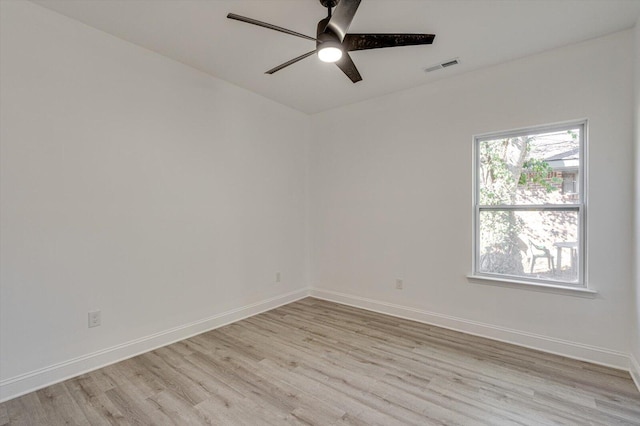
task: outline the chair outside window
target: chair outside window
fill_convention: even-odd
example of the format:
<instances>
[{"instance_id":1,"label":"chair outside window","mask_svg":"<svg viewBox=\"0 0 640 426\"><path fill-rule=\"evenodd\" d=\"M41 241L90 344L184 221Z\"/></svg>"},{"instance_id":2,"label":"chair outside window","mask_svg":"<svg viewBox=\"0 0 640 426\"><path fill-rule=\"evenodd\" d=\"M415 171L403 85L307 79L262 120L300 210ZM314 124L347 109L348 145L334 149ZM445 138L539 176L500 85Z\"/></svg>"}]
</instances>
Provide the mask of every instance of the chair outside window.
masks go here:
<instances>
[{"instance_id":1,"label":"chair outside window","mask_svg":"<svg viewBox=\"0 0 640 426\"><path fill-rule=\"evenodd\" d=\"M545 259L546 257L549 270L555 273L555 269L554 260L549 249L542 245L539 245L530 240L529 241L529 247L531 254L531 258L530 273L532 273L535 265L536 260L541 258Z\"/></svg>"}]
</instances>

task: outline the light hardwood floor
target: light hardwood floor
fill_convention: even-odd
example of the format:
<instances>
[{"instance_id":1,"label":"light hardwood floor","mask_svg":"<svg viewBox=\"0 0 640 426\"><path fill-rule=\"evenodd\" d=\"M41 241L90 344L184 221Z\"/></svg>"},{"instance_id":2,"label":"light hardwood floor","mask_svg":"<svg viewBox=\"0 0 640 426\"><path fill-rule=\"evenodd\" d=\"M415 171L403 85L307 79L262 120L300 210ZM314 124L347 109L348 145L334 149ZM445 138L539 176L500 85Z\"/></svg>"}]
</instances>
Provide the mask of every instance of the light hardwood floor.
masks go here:
<instances>
[{"instance_id":1,"label":"light hardwood floor","mask_svg":"<svg viewBox=\"0 0 640 426\"><path fill-rule=\"evenodd\" d=\"M0 404L0 425L117 424L197 425L202 424L236 425L287 424L341 425L450 425L535 425L560 424L583 425L640 425L640 395L627 372L616 370L320 300L308 298L236 323L101 369Z\"/></svg>"}]
</instances>

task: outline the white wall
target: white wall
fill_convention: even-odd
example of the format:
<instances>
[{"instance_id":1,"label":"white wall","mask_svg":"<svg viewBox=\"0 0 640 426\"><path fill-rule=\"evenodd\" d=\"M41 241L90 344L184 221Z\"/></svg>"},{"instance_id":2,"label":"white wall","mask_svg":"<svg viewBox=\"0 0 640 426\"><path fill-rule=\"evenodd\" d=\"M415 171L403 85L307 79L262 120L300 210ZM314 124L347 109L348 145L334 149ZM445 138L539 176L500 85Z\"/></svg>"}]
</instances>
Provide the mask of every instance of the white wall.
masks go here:
<instances>
[{"instance_id":1,"label":"white wall","mask_svg":"<svg viewBox=\"0 0 640 426\"><path fill-rule=\"evenodd\" d=\"M139 350L305 295L305 179L310 117L27 2L1 1L1 116L1 175L0 400ZM87 329L87 311L101 309L102 327ZM282 272L282 283L275 284L275 271Z\"/></svg>"},{"instance_id":2,"label":"white wall","mask_svg":"<svg viewBox=\"0 0 640 426\"><path fill-rule=\"evenodd\" d=\"M640 18L635 27L635 66L634 70L635 82L635 112L634 116L635 124L635 192L635 247L633 263L635 269L634 284L635 295L634 300L634 314L632 320L631 352L632 370L636 384L640 390Z\"/></svg>"},{"instance_id":3,"label":"white wall","mask_svg":"<svg viewBox=\"0 0 640 426\"><path fill-rule=\"evenodd\" d=\"M628 31L532 56L396 94L319 114L312 118L314 140L310 152L311 230L312 283L315 295L603 363L627 368L631 317L632 243L633 174L632 147L632 96L633 31ZM589 287L599 292L594 298L470 282L472 254L472 135L569 120L589 118L589 174L590 182L588 218ZM404 279L404 291L394 289L394 278Z\"/></svg>"}]
</instances>

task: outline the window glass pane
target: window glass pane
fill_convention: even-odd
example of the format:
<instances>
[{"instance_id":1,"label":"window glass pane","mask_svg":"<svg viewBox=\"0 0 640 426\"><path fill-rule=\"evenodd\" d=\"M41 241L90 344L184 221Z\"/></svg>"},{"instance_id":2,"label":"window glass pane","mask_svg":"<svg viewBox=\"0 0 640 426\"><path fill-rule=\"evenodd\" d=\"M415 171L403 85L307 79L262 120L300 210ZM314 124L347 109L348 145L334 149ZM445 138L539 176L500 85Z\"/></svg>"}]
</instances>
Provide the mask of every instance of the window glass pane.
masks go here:
<instances>
[{"instance_id":1,"label":"window glass pane","mask_svg":"<svg viewBox=\"0 0 640 426\"><path fill-rule=\"evenodd\" d=\"M509 211L502 210L498 211L480 211L479 248L478 272L502 274L525 278L541 279L577 283L579 275L578 254L578 211Z\"/></svg>"},{"instance_id":2,"label":"window glass pane","mask_svg":"<svg viewBox=\"0 0 640 426\"><path fill-rule=\"evenodd\" d=\"M479 205L486 205L576 204L580 202L579 188L577 179L580 163L580 135L581 127L566 130L478 141L479 165L478 171L479 189Z\"/></svg>"}]
</instances>

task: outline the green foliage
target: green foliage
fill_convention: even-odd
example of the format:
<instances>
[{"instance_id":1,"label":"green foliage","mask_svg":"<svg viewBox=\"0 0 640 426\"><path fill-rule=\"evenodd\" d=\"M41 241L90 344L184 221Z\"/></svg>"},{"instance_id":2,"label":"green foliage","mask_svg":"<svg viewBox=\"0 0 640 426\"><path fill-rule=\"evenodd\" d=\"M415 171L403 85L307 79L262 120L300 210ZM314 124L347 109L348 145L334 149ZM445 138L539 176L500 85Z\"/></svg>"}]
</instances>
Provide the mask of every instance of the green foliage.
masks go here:
<instances>
[{"instance_id":1,"label":"green foliage","mask_svg":"<svg viewBox=\"0 0 640 426\"><path fill-rule=\"evenodd\" d=\"M480 170L481 174L480 203L486 205L510 204L510 202L513 198L517 184L511 171L508 163L509 155L509 151L513 151L513 146L512 139L501 139L503 140L486 141L481 143L480 148Z\"/></svg>"},{"instance_id":2,"label":"green foliage","mask_svg":"<svg viewBox=\"0 0 640 426\"><path fill-rule=\"evenodd\" d=\"M479 147L480 165L480 204L487 205L512 205L516 200L516 194L526 156L529 151L530 138L524 137L517 137L481 142ZM515 215L513 211L494 211L484 213L481 222L480 236L483 246L480 269L484 271L497 273L514 274L522 273L522 267L519 236L523 229L524 224Z\"/></svg>"},{"instance_id":3,"label":"green foliage","mask_svg":"<svg viewBox=\"0 0 640 426\"><path fill-rule=\"evenodd\" d=\"M480 267L481 271L487 272L517 275L523 273L522 262L522 258L520 250L521 242L519 236L523 229L524 225L523 221L515 215L513 211L492 211L490 212L484 212L482 216L480 233L483 246L481 257Z\"/></svg>"},{"instance_id":4,"label":"green foliage","mask_svg":"<svg viewBox=\"0 0 640 426\"><path fill-rule=\"evenodd\" d=\"M558 190L557 184L561 183L561 179L554 177L549 178L549 177L553 171L550 165L546 161L539 159L529 159L524 162L523 165L524 172L520 174L518 185L523 186L530 184L536 184L540 186L548 193Z\"/></svg>"}]
</instances>

